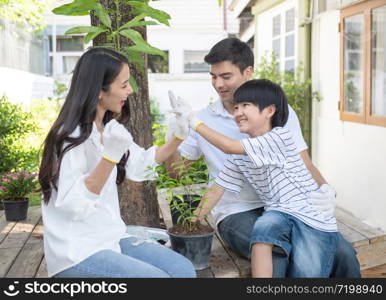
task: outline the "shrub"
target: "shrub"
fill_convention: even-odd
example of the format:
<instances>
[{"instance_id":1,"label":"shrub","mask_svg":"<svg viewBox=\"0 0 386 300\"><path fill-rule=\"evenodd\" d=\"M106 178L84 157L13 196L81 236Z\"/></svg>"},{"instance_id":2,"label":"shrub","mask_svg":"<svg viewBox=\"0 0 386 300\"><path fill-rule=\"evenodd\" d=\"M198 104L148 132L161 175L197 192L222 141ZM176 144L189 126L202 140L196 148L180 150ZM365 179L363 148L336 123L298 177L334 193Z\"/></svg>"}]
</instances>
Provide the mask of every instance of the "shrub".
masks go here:
<instances>
[{"instance_id":1,"label":"shrub","mask_svg":"<svg viewBox=\"0 0 386 300\"><path fill-rule=\"evenodd\" d=\"M25 171L18 171L20 172L8 173L2 176L0 182L0 198L6 200L12 200L17 201L25 198L31 193L35 191L37 187L36 174L32 174Z\"/></svg>"},{"instance_id":2,"label":"shrub","mask_svg":"<svg viewBox=\"0 0 386 300\"><path fill-rule=\"evenodd\" d=\"M37 152L30 144L26 142L27 136L37 130L37 126L33 119L32 114L24 111L19 105L11 103L5 95L0 98L0 174L18 170L24 170L35 171L38 165Z\"/></svg>"},{"instance_id":3,"label":"shrub","mask_svg":"<svg viewBox=\"0 0 386 300\"><path fill-rule=\"evenodd\" d=\"M312 79L308 79L304 80L302 76L304 69L301 63L293 72L283 72L279 71L279 63L274 53L270 56L267 55L262 58L260 63L256 66L256 71L254 75L255 78L263 78L268 79L280 85L283 89L287 97L289 104L295 111L299 119L303 134L309 146L311 141L310 130L310 104L312 100L322 100L318 92L311 92Z\"/></svg>"}]
</instances>

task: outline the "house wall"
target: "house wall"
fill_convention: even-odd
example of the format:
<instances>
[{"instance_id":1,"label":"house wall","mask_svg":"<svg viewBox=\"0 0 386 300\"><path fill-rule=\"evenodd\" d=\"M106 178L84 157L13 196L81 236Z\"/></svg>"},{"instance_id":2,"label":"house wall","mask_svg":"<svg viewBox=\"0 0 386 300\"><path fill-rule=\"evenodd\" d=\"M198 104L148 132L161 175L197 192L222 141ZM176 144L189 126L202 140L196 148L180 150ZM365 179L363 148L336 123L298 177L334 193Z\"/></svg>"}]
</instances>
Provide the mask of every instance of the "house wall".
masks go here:
<instances>
[{"instance_id":1,"label":"house wall","mask_svg":"<svg viewBox=\"0 0 386 300\"><path fill-rule=\"evenodd\" d=\"M333 10L321 14L312 23L312 67L313 89L319 92L324 99L320 102L313 103L312 127L313 133L313 145L312 158L314 162L329 183L335 187L338 195L337 204L370 225L386 230L386 177L385 173L386 167L386 128L382 127L341 121L339 115L338 103L339 99L340 45L338 27L340 16L340 10Z\"/></svg>"},{"instance_id":2,"label":"house wall","mask_svg":"<svg viewBox=\"0 0 386 300\"><path fill-rule=\"evenodd\" d=\"M0 67L0 97L6 95L11 102L18 103L28 106L33 99L43 99L49 97L53 97L54 83L53 78L36 74L26 71L16 69L12 68Z\"/></svg>"},{"instance_id":3,"label":"house wall","mask_svg":"<svg viewBox=\"0 0 386 300\"><path fill-rule=\"evenodd\" d=\"M53 79L45 76L44 68L45 70L44 44L42 34L37 33L33 34L27 31L21 27L4 20L0 20L0 96L5 95L13 102L23 103L28 105L32 99L41 98L52 96L54 85Z\"/></svg>"},{"instance_id":4,"label":"house wall","mask_svg":"<svg viewBox=\"0 0 386 300\"><path fill-rule=\"evenodd\" d=\"M207 54L211 47L220 40L227 37L228 33L234 33L238 32L238 22L228 10L226 20L224 24L223 8L218 6L218 1L197 0L193 1L169 0L156 1L151 4L154 7L165 11L171 15L170 27L164 26L148 26L148 42L152 45L161 49L169 51L169 73L160 74L154 73L149 73L149 89L150 97L155 100L160 104L160 110L164 113L171 108L169 103L168 94L168 90L172 90L178 95L189 101L194 110L198 110L208 105L210 100L217 99L217 95L211 84L211 80L208 72L198 73L184 73L184 51L188 50L200 50Z\"/></svg>"}]
</instances>

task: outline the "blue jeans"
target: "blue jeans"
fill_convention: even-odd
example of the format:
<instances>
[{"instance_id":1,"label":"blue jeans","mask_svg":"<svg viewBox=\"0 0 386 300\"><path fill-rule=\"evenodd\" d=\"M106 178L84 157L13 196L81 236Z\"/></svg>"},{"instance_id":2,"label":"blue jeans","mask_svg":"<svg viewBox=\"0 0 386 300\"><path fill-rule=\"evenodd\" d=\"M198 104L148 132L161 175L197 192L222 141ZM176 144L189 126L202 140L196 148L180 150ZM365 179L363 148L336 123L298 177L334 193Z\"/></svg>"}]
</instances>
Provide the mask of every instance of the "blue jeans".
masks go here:
<instances>
[{"instance_id":1,"label":"blue jeans","mask_svg":"<svg viewBox=\"0 0 386 300\"><path fill-rule=\"evenodd\" d=\"M146 242L136 245L131 244L138 239L131 237L120 240L120 245L122 254L111 250L102 250L92 255L76 265L57 274L53 277L62 278L70 277L87 278L97 277L102 278L110 278L114 277L123 278L137 278L142 277L147 278L154 277L167 278L171 277L184 278L189 278L196 277L196 273L193 265L188 259L166 247L159 244Z\"/></svg>"},{"instance_id":2,"label":"blue jeans","mask_svg":"<svg viewBox=\"0 0 386 300\"><path fill-rule=\"evenodd\" d=\"M334 258L337 246L337 232L325 232L312 228L293 216L279 211L272 210L264 212L262 216L258 218L252 231L251 240L251 246L256 243L263 243L273 245L273 252L289 257L291 263L287 272L289 277L329 277L331 272Z\"/></svg>"},{"instance_id":3,"label":"blue jeans","mask_svg":"<svg viewBox=\"0 0 386 300\"><path fill-rule=\"evenodd\" d=\"M221 237L234 252L245 258L250 259L250 240L253 228L256 221L264 212L263 208L256 209L230 215L223 219L218 225L218 231ZM342 235L338 233L337 247L334 259L332 270L330 277L343 278L361 278L360 269L355 250L349 242L344 239ZM287 269L290 263L287 257L274 252L273 255L273 277L287 277Z\"/></svg>"}]
</instances>

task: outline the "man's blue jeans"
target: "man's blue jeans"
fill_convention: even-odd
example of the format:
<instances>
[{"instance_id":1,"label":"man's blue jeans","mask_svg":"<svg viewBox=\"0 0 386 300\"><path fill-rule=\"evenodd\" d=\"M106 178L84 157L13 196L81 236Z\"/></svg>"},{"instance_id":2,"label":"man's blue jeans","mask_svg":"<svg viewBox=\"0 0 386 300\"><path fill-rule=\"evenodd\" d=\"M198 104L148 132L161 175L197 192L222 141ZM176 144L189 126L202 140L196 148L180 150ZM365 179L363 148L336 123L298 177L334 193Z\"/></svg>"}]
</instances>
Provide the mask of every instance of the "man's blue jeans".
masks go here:
<instances>
[{"instance_id":1,"label":"man's blue jeans","mask_svg":"<svg viewBox=\"0 0 386 300\"><path fill-rule=\"evenodd\" d=\"M218 224L218 231L223 239L232 250L241 256L250 259L250 245L252 230L257 219L265 210L262 208L252 210L234 214L228 216ZM334 259L332 271L329 277L344 278L361 278L359 263L357 259L355 250L349 242L344 239L342 235L338 232L338 237L336 253ZM287 257L279 254L273 253L273 277L286 277L289 264L290 263Z\"/></svg>"},{"instance_id":2,"label":"man's blue jeans","mask_svg":"<svg viewBox=\"0 0 386 300\"><path fill-rule=\"evenodd\" d=\"M122 254L111 250L103 250L96 253L87 258L78 264L55 275L54 277L61 278L69 277L88 278L98 277L103 278L109 278L116 277L120 278L159 277L163 278L178 277L185 278L192 277L196 277L196 273L193 265L188 259L166 247L159 244L144 242L135 246L136 238L132 237L120 240L120 245Z\"/></svg>"}]
</instances>

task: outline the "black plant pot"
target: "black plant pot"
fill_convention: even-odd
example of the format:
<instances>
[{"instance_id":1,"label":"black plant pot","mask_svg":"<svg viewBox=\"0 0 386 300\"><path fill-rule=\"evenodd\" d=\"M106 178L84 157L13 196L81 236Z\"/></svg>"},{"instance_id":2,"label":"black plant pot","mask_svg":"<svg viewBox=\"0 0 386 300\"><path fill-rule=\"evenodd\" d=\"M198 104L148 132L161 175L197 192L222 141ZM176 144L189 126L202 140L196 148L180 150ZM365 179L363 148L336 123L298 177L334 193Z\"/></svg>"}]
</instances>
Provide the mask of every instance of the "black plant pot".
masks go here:
<instances>
[{"instance_id":1,"label":"black plant pot","mask_svg":"<svg viewBox=\"0 0 386 300\"><path fill-rule=\"evenodd\" d=\"M210 233L199 235L179 235L168 232L168 236L169 234L172 249L177 252L189 259L193 264L196 270L202 270L209 267L209 261L214 231Z\"/></svg>"},{"instance_id":2,"label":"black plant pot","mask_svg":"<svg viewBox=\"0 0 386 300\"><path fill-rule=\"evenodd\" d=\"M194 210L198 207L200 200L200 196L198 195L193 195L185 194L187 195L182 195L183 199L183 201L187 204L186 207L187 209ZM180 211L173 207L173 205L170 205L170 209L172 220L173 225L176 225L178 219L181 215L181 211ZM175 196L174 196L172 201L176 201L180 206L181 208L181 199Z\"/></svg>"},{"instance_id":3,"label":"black plant pot","mask_svg":"<svg viewBox=\"0 0 386 300\"><path fill-rule=\"evenodd\" d=\"M7 221L18 221L25 220L27 216L28 207L28 203L29 199L25 198L26 199L18 200L3 200L4 209L5 215Z\"/></svg>"}]
</instances>

